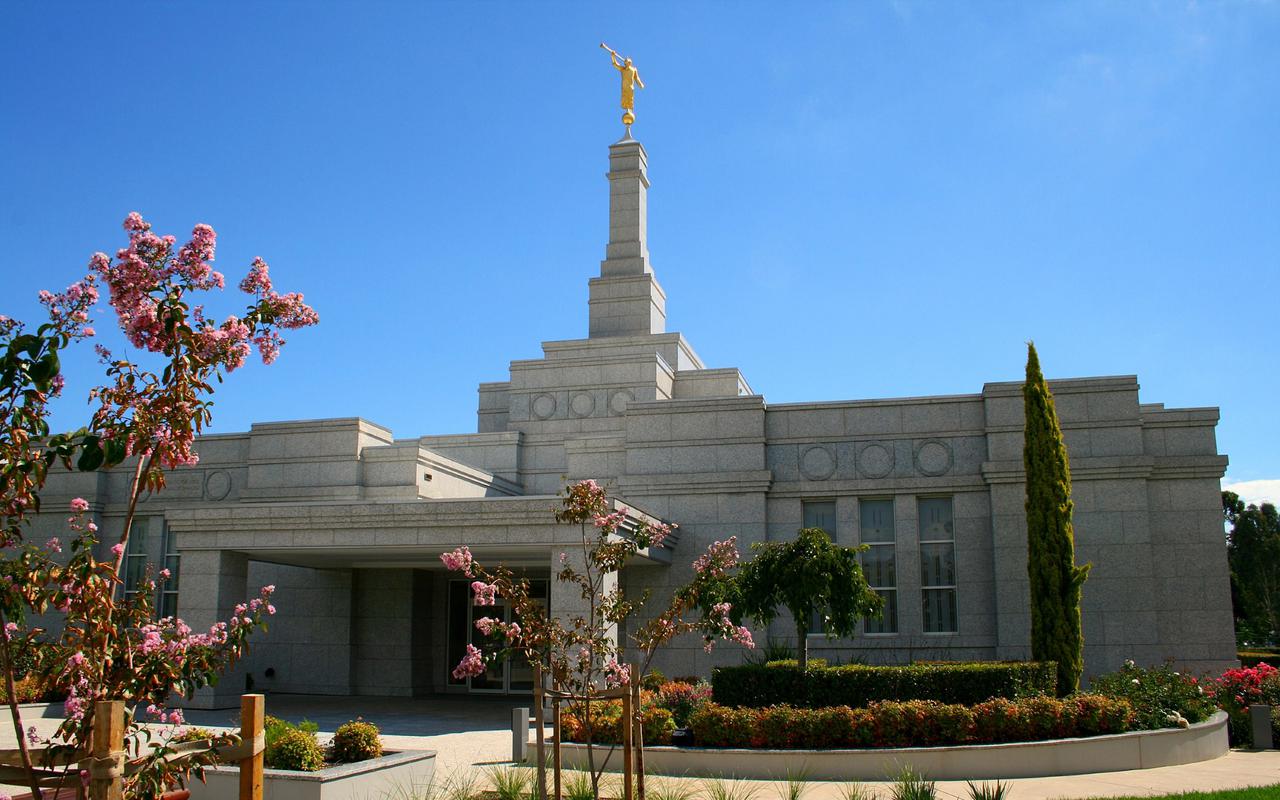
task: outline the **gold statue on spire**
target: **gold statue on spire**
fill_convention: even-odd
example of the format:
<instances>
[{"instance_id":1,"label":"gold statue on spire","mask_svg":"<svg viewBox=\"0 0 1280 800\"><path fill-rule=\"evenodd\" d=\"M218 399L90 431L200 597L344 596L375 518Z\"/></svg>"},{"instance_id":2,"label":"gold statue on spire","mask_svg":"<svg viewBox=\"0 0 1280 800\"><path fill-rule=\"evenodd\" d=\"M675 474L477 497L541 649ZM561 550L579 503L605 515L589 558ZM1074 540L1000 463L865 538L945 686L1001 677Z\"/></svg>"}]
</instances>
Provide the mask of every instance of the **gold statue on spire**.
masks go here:
<instances>
[{"instance_id":1,"label":"gold statue on spire","mask_svg":"<svg viewBox=\"0 0 1280 800\"><path fill-rule=\"evenodd\" d=\"M610 53L613 66L621 73L621 108L623 109L622 122L628 129L635 122L634 105L634 91L637 84L642 90L645 86L630 58L624 58L605 44L601 42L600 47Z\"/></svg>"}]
</instances>

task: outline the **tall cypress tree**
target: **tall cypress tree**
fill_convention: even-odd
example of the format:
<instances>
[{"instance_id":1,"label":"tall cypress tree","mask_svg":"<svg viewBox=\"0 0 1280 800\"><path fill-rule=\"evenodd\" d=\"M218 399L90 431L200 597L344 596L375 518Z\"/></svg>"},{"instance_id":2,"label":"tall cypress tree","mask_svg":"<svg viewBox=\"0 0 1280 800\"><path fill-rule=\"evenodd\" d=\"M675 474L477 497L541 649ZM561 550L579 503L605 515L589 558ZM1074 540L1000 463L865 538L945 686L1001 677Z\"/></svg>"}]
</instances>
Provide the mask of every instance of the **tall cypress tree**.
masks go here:
<instances>
[{"instance_id":1,"label":"tall cypress tree","mask_svg":"<svg viewBox=\"0 0 1280 800\"><path fill-rule=\"evenodd\" d=\"M1070 469L1052 395L1043 376L1034 344L1029 342L1026 381L1023 388L1025 412L1024 454L1030 595L1032 657L1038 661L1056 661L1059 695L1065 695L1077 689L1082 671L1083 651L1080 604L1082 585L1087 577L1090 565L1075 566Z\"/></svg>"}]
</instances>

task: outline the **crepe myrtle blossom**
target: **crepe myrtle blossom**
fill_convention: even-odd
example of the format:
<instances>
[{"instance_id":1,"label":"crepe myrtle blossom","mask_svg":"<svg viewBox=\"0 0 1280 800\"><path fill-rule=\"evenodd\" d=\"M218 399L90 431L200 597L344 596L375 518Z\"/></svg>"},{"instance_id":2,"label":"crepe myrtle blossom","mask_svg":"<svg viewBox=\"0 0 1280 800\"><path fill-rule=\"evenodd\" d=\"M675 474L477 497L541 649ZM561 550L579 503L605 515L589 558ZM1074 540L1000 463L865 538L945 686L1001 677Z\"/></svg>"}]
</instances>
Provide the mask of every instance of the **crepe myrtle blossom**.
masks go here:
<instances>
[{"instance_id":1,"label":"crepe myrtle blossom","mask_svg":"<svg viewBox=\"0 0 1280 800\"><path fill-rule=\"evenodd\" d=\"M693 562L693 568L696 573L710 577L724 577L729 570L738 565L739 555L736 545L736 536L723 541L717 541L710 545L705 553Z\"/></svg>"},{"instance_id":2,"label":"crepe myrtle blossom","mask_svg":"<svg viewBox=\"0 0 1280 800\"><path fill-rule=\"evenodd\" d=\"M630 684L631 678L631 670L629 665L620 664L614 656L610 656L606 661L604 665L604 671L606 687L613 688Z\"/></svg>"},{"instance_id":3,"label":"crepe myrtle blossom","mask_svg":"<svg viewBox=\"0 0 1280 800\"><path fill-rule=\"evenodd\" d=\"M497 584L493 583L487 583L476 580L471 585L474 595L474 601L476 606L495 606L498 590Z\"/></svg>"},{"instance_id":4,"label":"crepe myrtle blossom","mask_svg":"<svg viewBox=\"0 0 1280 800\"><path fill-rule=\"evenodd\" d=\"M467 644L465 656L452 672L453 677L458 680L465 680L466 678L478 676L484 673L486 669L481 651L471 644Z\"/></svg>"},{"instance_id":5,"label":"crepe myrtle blossom","mask_svg":"<svg viewBox=\"0 0 1280 800\"><path fill-rule=\"evenodd\" d=\"M440 558L447 570L460 572L467 577L474 577L472 570L473 559L468 547L462 546L450 552L441 554Z\"/></svg>"}]
</instances>

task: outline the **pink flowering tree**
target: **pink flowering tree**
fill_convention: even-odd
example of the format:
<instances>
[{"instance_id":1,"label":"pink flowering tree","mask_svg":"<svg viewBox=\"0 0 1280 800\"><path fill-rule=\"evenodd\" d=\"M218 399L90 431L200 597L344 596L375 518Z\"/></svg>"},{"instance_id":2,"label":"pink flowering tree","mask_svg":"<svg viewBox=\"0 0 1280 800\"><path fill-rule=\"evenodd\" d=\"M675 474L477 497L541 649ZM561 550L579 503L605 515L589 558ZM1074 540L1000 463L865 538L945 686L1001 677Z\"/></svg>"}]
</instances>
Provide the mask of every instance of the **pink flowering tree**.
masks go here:
<instances>
[{"instance_id":1,"label":"pink flowering tree","mask_svg":"<svg viewBox=\"0 0 1280 800\"><path fill-rule=\"evenodd\" d=\"M50 319L31 333L19 322L0 316L0 537L8 549L0 582L0 661L8 690L10 711L34 797L42 791L30 746L39 743L33 729L24 729L15 692L15 659L25 651L36 653L36 673L67 693L66 718L53 742L42 751L47 759L63 746L78 754L87 751L95 700L124 700L130 757L140 769L126 781L127 796L151 797L180 782L195 763L165 762L168 749L142 722L182 723L181 712L165 706L172 694L187 696L212 683L244 653L250 633L265 626L272 586L236 609L235 617L198 633L177 618L155 619L151 601L156 582L170 579L166 571L145 576L143 590L126 596L121 569L138 501L144 492L164 489L166 470L198 462L193 441L210 419L212 386L243 365L255 347L266 364L275 360L284 341L279 331L315 325L319 318L300 295L274 292L265 262L256 258L239 288L252 298L244 312L215 324L192 298L224 286L224 277L212 268L216 237L211 227L197 224L186 244L156 233L134 212L123 223L130 242L112 258L97 252L90 260L90 274L61 293L40 293ZM130 460L130 489L122 532L109 548L101 542L84 499L72 500L67 554L59 537L37 546L23 537L31 513L40 510L40 492L54 463L79 472L115 468ZM95 408L88 426L74 432L53 434L48 423L48 401L64 389L59 353L72 344L95 335L89 317L101 286L105 287L122 331L153 367L96 348L109 380L89 393ZM62 634L51 639L44 630L22 626L27 612L44 613L52 609L63 614Z\"/></svg>"},{"instance_id":2,"label":"pink flowering tree","mask_svg":"<svg viewBox=\"0 0 1280 800\"><path fill-rule=\"evenodd\" d=\"M544 606L531 596L529 581L503 565L489 570L477 563L466 546L440 556L446 568L470 578L475 606L493 606L500 597L512 607L514 623L485 616L474 622L491 646L486 651L471 644L452 674L459 679L484 674L487 663L516 653L550 677L558 688L584 699L571 703L571 710L586 728L589 770L595 795L599 797L599 781L607 761L597 768L593 746L592 695L603 686L612 688L643 680L658 649L682 635L699 635L708 653L716 641L729 640L750 648L754 646L749 630L730 621L731 605L725 601L732 589L730 577L739 560L735 538L713 544L693 563L694 579L673 593L667 604L629 634L639 673L634 675L624 656L626 642L618 642L613 632L644 610L652 599L649 593L630 599L610 577L642 549L660 547L675 527L661 522L629 521L625 510L613 510L603 487L588 479L567 486L556 517L559 522L580 527L580 568L562 552L560 570L554 578L578 590L586 608L565 618L548 616Z\"/></svg>"}]
</instances>

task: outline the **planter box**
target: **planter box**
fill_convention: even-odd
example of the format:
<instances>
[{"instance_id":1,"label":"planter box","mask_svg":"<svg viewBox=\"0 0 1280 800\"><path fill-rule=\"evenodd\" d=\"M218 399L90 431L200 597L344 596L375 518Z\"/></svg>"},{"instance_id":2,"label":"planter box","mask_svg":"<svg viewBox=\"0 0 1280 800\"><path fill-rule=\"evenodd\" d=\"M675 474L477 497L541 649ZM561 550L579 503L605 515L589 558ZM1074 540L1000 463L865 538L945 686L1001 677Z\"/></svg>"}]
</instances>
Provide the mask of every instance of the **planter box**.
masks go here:
<instances>
[{"instance_id":1,"label":"planter box","mask_svg":"<svg viewBox=\"0 0 1280 800\"><path fill-rule=\"evenodd\" d=\"M819 750L718 749L691 747L653 746L644 748L645 769L648 774L778 780L803 772L812 780L884 780L908 765L933 780L1024 778L1144 769L1205 761L1228 753L1227 713L1218 711L1208 720L1183 729L1162 729L1091 737L1015 743L934 747ZM564 766L580 768L586 763L586 747L566 742L561 746ZM597 745L597 764L609 747ZM616 752L609 767L618 768L622 759ZM530 744L530 759L536 759L536 749Z\"/></svg>"},{"instance_id":2,"label":"planter box","mask_svg":"<svg viewBox=\"0 0 1280 800\"><path fill-rule=\"evenodd\" d=\"M264 769L263 797L272 800L365 800L382 797L399 789L407 790L428 784L433 776L435 751L400 751L370 760L334 766L316 772ZM206 784L194 779L190 781L191 800L236 800L239 796L239 769L235 766L218 766L205 769Z\"/></svg>"}]
</instances>

